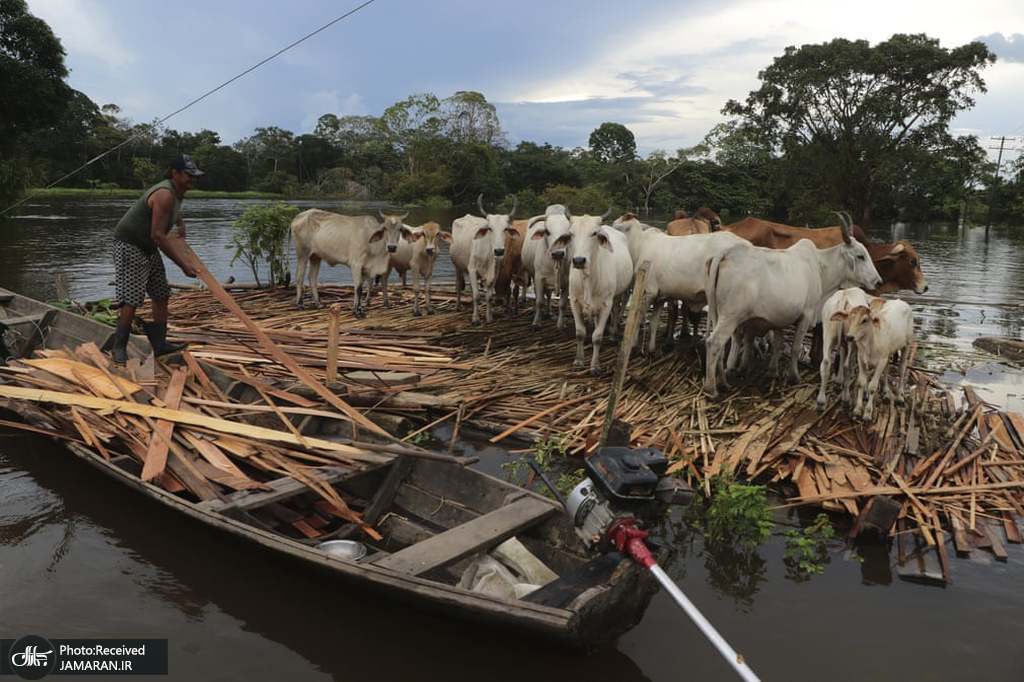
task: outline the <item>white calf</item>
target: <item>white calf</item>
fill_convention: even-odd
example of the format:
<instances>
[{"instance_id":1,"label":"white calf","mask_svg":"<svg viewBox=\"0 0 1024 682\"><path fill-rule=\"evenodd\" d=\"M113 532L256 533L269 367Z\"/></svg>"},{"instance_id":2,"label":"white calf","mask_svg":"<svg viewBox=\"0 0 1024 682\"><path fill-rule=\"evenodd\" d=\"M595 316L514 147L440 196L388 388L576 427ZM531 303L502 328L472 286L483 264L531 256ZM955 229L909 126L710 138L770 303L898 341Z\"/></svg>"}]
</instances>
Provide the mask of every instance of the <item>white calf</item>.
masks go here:
<instances>
[{"instance_id":1,"label":"white calf","mask_svg":"<svg viewBox=\"0 0 1024 682\"><path fill-rule=\"evenodd\" d=\"M823 330L823 342L822 359L820 367L820 387L817 398L817 407L823 410L827 401L827 384L831 378L834 351L838 351L838 380L841 386L841 398L844 404L849 404L849 385L854 367L855 350L852 343L847 342L848 322L846 315L837 315L837 313L847 313L857 306L869 306L869 296L860 288L839 289L827 299L822 308L821 318Z\"/></svg>"},{"instance_id":2,"label":"white calf","mask_svg":"<svg viewBox=\"0 0 1024 682\"><path fill-rule=\"evenodd\" d=\"M856 345L858 366L857 389L853 416L868 419L872 417L876 392L893 353L900 351L902 356L899 371L899 384L895 398L897 402L902 403L906 366L909 361L909 348L913 340L913 316L910 306L904 301L872 298L869 307L857 306L848 313L835 313L833 319L846 319L848 338ZM886 380L885 385L886 394L890 399L894 398L890 384ZM865 388L868 397L864 403Z\"/></svg>"},{"instance_id":3,"label":"white calf","mask_svg":"<svg viewBox=\"0 0 1024 682\"><path fill-rule=\"evenodd\" d=\"M433 314L434 310L431 301L431 287L432 275L438 249L438 240L450 243L452 238L450 234L440 231L438 223L428 222L412 230L412 241L409 268L413 274L414 293L413 310L413 316L421 315L419 303L421 279L425 287L426 311L428 315Z\"/></svg>"}]
</instances>

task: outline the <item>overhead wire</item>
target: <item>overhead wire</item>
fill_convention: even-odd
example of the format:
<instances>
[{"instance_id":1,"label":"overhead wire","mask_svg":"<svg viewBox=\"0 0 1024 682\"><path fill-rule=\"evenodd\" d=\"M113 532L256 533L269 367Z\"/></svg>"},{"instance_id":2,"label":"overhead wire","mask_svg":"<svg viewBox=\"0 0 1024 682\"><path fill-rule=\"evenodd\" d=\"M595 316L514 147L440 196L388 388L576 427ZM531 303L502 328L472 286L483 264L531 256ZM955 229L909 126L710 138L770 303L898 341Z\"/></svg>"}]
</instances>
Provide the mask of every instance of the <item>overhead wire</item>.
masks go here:
<instances>
[{"instance_id":1,"label":"overhead wire","mask_svg":"<svg viewBox=\"0 0 1024 682\"><path fill-rule=\"evenodd\" d=\"M312 37L318 34L375 2L377 0L365 0L361 4L317 28L255 64L194 99L172 112L156 120L153 125L158 126L229 85ZM139 132L91 159L75 169L47 185L43 189L50 189L140 137L143 133ZM4 215L27 201L37 194L39 190L35 190L1 211L0 215Z\"/></svg>"}]
</instances>

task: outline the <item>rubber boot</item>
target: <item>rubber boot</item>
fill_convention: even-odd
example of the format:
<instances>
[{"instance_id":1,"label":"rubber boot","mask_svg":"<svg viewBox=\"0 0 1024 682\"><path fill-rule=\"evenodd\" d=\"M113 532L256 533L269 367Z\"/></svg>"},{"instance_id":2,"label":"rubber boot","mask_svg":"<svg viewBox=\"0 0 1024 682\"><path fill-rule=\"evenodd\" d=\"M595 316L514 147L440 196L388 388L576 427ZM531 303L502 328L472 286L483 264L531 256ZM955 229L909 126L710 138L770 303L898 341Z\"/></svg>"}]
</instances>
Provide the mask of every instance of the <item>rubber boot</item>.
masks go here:
<instances>
[{"instance_id":1,"label":"rubber boot","mask_svg":"<svg viewBox=\"0 0 1024 682\"><path fill-rule=\"evenodd\" d=\"M166 341L167 331L167 322L151 322L142 320L142 325L145 333L150 342L152 348L155 355L159 356L180 351L185 348L187 344L170 343Z\"/></svg>"},{"instance_id":2,"label":"rubber boot","mask_svg":"<svg viewBox=\"0 0 1024 682\"><path fill-rule=\"evenodd\" d=\"M131 331L130 326L119 326L115 329L113 345L111 349L111 355L115 364L120 365L125 365L128 359L127 352L127 346Z\"/></svg>"}]
</instances>

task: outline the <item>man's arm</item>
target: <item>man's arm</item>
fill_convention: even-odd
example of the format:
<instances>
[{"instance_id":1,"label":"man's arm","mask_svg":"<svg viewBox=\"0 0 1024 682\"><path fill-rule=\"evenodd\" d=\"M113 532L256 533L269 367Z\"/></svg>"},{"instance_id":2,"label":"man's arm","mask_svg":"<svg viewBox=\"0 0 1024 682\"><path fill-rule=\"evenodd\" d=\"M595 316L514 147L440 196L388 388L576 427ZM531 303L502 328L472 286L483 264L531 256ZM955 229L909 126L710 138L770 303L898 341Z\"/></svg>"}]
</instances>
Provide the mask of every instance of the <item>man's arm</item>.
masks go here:
<instances>
[{"instance_id":1,"label":"man's arm","mask_svg":"<svg viewBox=\"0 0 1024 682\"><path fill-rule=\"evenodd\" d=\"M195 270L188 264L183 262L179 255L169 245L170 238L164 228L173 210L173 198L169 190L159 190L152 193L148 202L152 209L151 238L160 250L173 260L187 277L196 277Z\"/></svg>"},{"instance_id":2,"label":"man's arm","mask_svg":"<svg viewBox=\"0 0 1024 682\"><path fill-rule=\"evenodd\" d=\"M186 232L186 227L183 220L180 216L176 224L179 233L181 238L184 239L187 237Z\"/></svg>"}]
</instances>

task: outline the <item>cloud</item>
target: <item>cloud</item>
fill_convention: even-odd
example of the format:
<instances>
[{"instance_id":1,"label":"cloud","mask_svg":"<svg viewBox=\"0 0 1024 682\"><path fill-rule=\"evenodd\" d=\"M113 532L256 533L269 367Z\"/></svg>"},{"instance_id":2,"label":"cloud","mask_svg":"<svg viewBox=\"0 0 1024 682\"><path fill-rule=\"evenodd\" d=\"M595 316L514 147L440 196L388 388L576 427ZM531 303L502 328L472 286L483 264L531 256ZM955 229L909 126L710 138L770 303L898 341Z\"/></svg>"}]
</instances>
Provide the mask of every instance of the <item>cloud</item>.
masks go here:
<instances>
[{"instance_id":1,"label":"cloud","mask_svg":"<svg viewBox=\"0 0 1024 682\"><path fill-rule=\"evenodd\" d=\"M983 42L1003 61L1024 63L1024 34L1018 33L1012 34L1008 36L1001 33L993 33L986 36L982 36L975 39Z\"/></svg>"},{"instance_id":2,"label":"cloud","mask_svg":"<svg viewBox=\"0 0 1024 682\"><path fill-rule=\"evenodd\" d=\"M305 97L304 106L306 112L301 121L301 131L313 131L319 118L326 113L333 113L340 117L350 115L363 115L368 113L366 103L360 94L354 93L343 96L335 90L324 90L311 93Z\"/></svg>"},{"instance_id":3,"label":"cloud","mask_svg":"<svg viewBox=\"0 0 1024 682\"><path fill-rule=\"evenodd\" d=\"M133 62L132 53L123 46L116 33L113 20L109 18L101 5L85 5L64 0L30 0L30 12L48 23L54 32L61 40L69 56L87 56L98 60L109 66L119 66Z\"/></svg>"}]
</instances>

